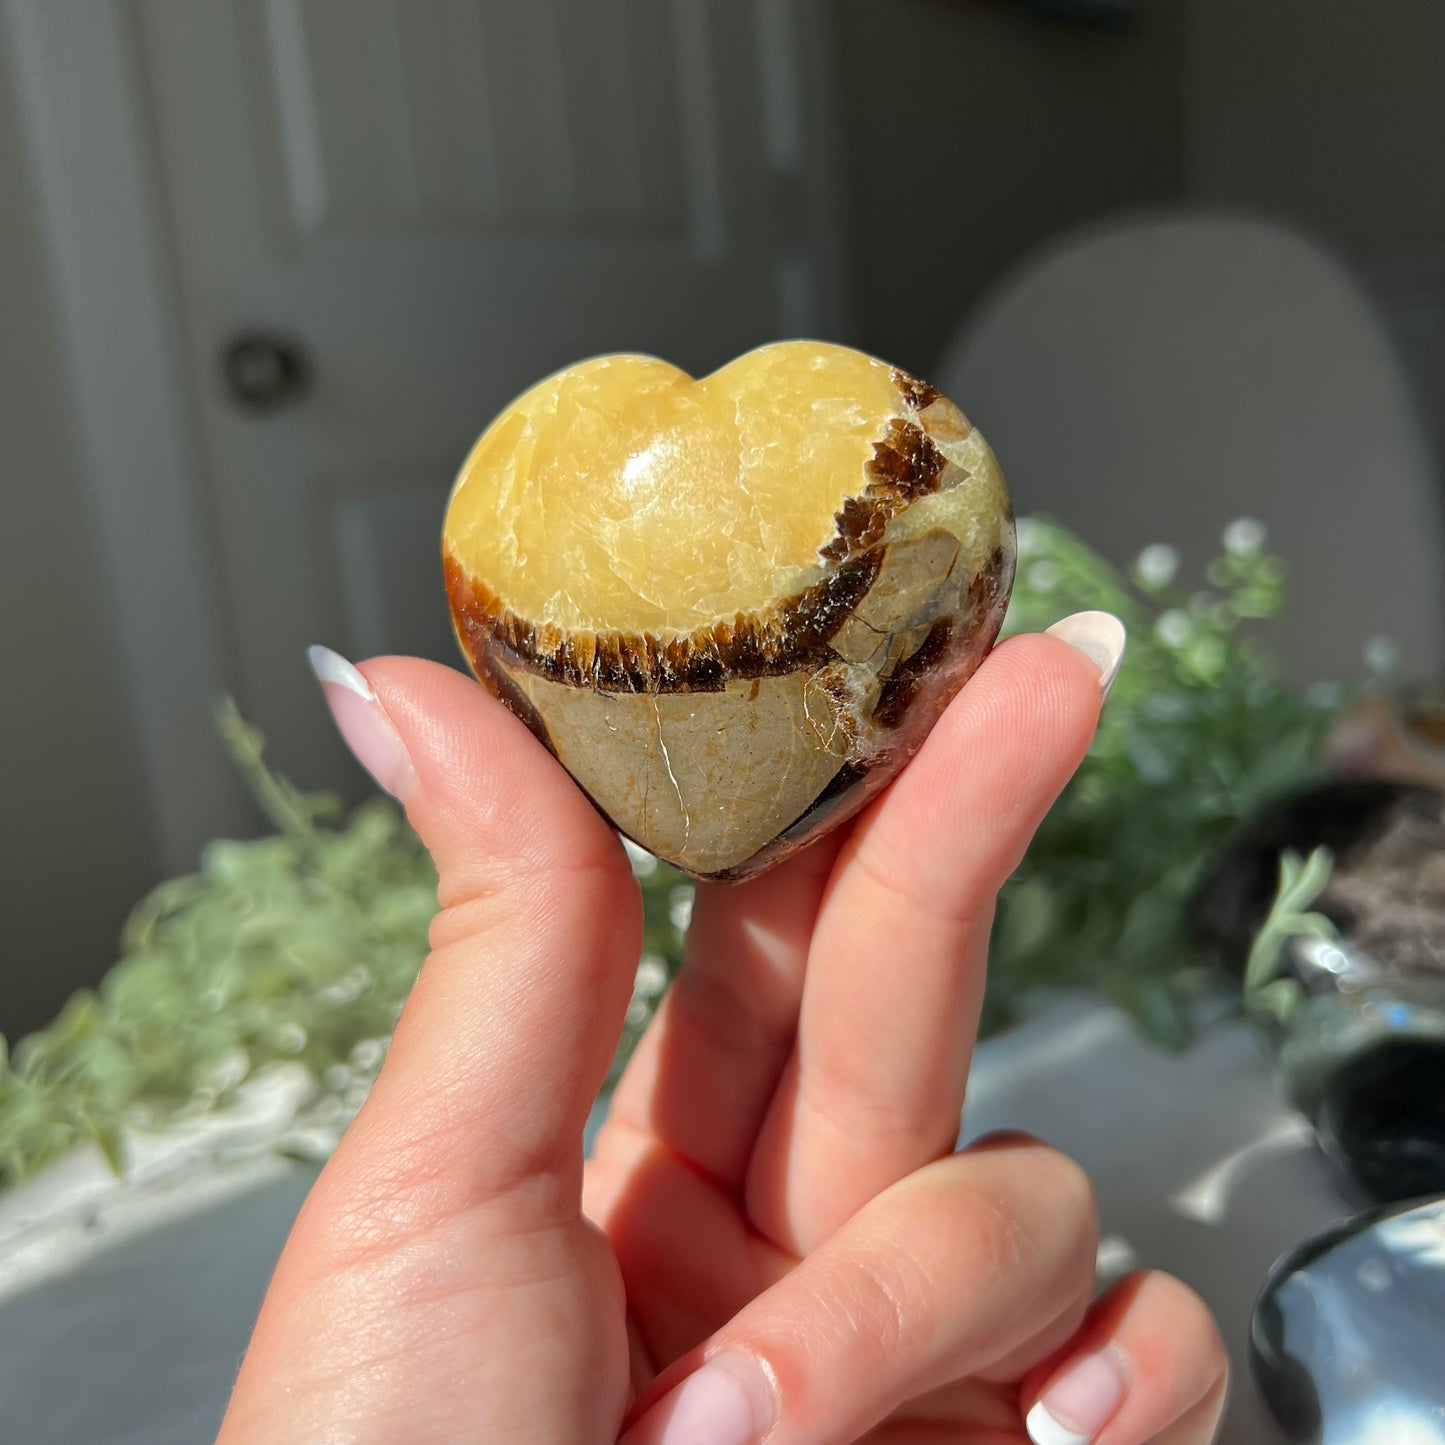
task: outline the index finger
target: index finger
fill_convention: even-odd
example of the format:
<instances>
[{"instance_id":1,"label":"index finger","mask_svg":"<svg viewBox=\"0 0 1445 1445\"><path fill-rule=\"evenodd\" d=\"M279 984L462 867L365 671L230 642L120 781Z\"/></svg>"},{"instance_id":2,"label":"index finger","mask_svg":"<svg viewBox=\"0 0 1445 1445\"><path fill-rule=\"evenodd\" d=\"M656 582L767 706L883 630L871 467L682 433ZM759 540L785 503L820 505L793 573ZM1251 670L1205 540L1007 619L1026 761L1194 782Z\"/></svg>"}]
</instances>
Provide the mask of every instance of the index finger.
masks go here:
<instances>
[{"instance_id":1,"label":"index finger","mask_svg":"<svg viewBox=\"0 0 1445 1445\"><path fill-rule=\"evenodd\" d=\"M324 684L335 716L353 750L377 772L361 739L383 730L404 753L412 780L404 794L408 816L437 865L440 911L430 927L431 950L403 1010L378 1080L326 1173L323 1190L365 1199L378 1189L406 1195L409 1229L418 1209L453 1214L542 1172L566 1177L565 1208L579 1208L583 1125L619 1035L640 947L640 898L621 846L610 827L526 728L478 684L449 668L412 658L377 658L355 670L338 658ZM413 1177L426 1183L426 1189L397 1191Z\"/></svg>"},{"instance_id":2,"label":"index finger","mask_svg":"<svg viewBox=\"0 0 1445 1445\"><path fill-rule=\"evenodd\" d=\"M879 1191L953 1148L982 1000L987 945L997 891L1016 866L1039 823L1084 756L1100 713L1102 668L1081 650L1051 636L1015 637L995 651L950 706L914 760L884 796L863 815L840 856L818 916L808 960L797 1042L758 1141L748 1180L749 1211L760 1228L782 1247L805 1254ZM1122 626L1109 618L1122 651Z\"/></svg>"}]
</instances>

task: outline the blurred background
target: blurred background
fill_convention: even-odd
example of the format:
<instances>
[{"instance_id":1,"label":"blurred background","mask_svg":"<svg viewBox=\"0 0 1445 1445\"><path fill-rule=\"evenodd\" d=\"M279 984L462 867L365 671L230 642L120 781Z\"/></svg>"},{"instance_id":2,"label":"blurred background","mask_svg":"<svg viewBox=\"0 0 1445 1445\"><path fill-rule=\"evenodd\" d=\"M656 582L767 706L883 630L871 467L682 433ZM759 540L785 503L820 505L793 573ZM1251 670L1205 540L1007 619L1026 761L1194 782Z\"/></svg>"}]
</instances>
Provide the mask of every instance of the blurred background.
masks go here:
<instances>
[{"instance_id":1,"label":"blurred background","mask_svg":"<svg viewBox=\"0 0 1445 1445\"><path fill-rule=\"evenodd\" d=\"M1261 518L1294 571L1283 652L1296 680L1356 678L1369 639L1390 637L1406 673L1430 676L1440 665L1441 484L1433 453L1445 423L1445 8L1433 1L1244 0L491 0L2 0L0 18L0 396L4 403L0 591L4 636L1 1033L23 1034L108 967L126 910L157 879L192 869L203 842L261 826L212 725L214 700L227 692L271 738L273 761L302 785L361 797L365 785L334 739L301 655L316 640L358 657L397 648L454 660L436 558L442 507L460 458L500 405L548 371L596 351L647 350L702 372L767 339L806 334L855 344L941 384L994 441L1022 512L1045 509L1117 562L1158 540L1201 560L1238 514Z\"/></svg>"},{"instance_id":2,"label":"blurred background","mask_svg":"<svg viewBox=\"0 0 1445 1445\"><path fill-rule=\"evenodd\" d=\"M213 1432L268 1269L320 1160L363 1097L424 951L436 879L404 821L377 799L341 820L264 772L258 752L302 789L359 803L373 792L336 738L302 654L315 641L356 657L402 649L456 664L437 556L444 504L460 460L501 406L544 374L595 352L648 351L701 374L766 341L804 335L857 345L940 386L989 436L1023 522L1010 629L1101 606L1126 619L1132 642L1093 749L1001 897L965 1132L1025 1126L1078 1156L1096 1181L1114 1269L1138 1258L1180 1272L1217 1311L1238 1373L1224 1445L1280 1439L1245 1380L1255 1302L1272 1260L1362 1204L1445 1189L1445 298L1445 7L1436 0L177 0L0 0L0 927L0 1037L32 1036L0 1061L0 1410L28 1441L182 1444ZM1397 1386L1419 1356L1420 1440L1438 1435L1438 1335L1422 1330L1413 1287L1381 1292L1345 1249L1341 1336L1379 1350L1343 1382ZM619 1062L679 964L691 886L637 851L648 925ZM1440 1292L1440 1204L1420 1264ZM1379 1433L1340 1440L1403 1441L1398 1399ZM1305 1334L1316 1325L1305 1246ZM1287 1317L1293 1265L1271 1295Z\"/></svg>"}]
</instances>

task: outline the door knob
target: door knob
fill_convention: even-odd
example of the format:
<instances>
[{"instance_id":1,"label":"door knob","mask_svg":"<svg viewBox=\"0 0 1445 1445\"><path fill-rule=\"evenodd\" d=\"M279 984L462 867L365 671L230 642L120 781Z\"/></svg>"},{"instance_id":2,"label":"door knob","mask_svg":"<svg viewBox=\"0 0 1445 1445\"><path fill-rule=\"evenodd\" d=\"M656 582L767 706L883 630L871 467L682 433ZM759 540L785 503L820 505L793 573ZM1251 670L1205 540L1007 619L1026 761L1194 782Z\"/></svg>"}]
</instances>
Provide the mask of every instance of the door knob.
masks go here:
<instances>
[{"instance_id":1,"label":"door knob","mask_svg":"<svg viewBox=\"0 0 1445 1445\"><path fill-rule=\"evenodd\" d=\"M258 330L240 331L226 341L221 351L221 371L229 397L237 406L254 413L271 412L300 401L311 388L311 365L304 347L295 339L281 334Z\"/></svg>"}]
</instances>

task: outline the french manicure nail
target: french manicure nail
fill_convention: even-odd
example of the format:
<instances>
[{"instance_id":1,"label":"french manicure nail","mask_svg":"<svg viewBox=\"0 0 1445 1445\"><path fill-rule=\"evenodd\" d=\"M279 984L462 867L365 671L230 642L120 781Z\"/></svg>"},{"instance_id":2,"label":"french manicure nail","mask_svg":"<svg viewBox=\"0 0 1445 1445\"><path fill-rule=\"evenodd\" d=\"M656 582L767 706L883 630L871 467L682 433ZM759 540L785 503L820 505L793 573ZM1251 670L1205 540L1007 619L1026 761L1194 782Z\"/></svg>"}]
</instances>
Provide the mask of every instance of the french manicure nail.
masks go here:
<instances>
[{"instance_id":1,"label":"french manicure nail","mask_svg":"<svg viewBox=\"0 0 1445 1445\"><path fill-rule=\"evenodd\" d=\"M1052 1382L1028 1414L1025 1423L1032 1445L1088 1445L1115 1414L1123 1400L1129 1384L1127 1361L1115 1347L1079 1359Z\"/></svg>"},{"instance_id":2,"label":"french manicure nail","mask_svg":"<svg viewBox=\"0 0 1445 1445\"><path fill-rule=\"evenodd\" d=\"M772 1388L757 1361L738 1353L724 1353L709 1360L664 1397L623 1438L621 1445L755 1445L770 1427L774 1411Z\"/></svg>"},{"instance_id":3,"label":"french manicure nail","mask_svg":"<svg viewBox=\"0 0 1445 1445\"><path fill-rule=\"evenodd\" d=\"M340 654L319 645L307 648L308 661L322 689L339 733L358 761L382 789L404 804L417 781L413 766L403 742L364 675Z\"/></svg>"},{"instance_id":4,"label":"french manicure nail","mask_svg":"<svg viewBox=\"0 0 1445 1445\"><path fill-rule=\"evenodd\" d=\"M1099 668L1101 696L1106 698L1118 673L1125 651L1127 636L1123 623L1113 614L1102 611L1085 611L1068 616L1046 629L1046 635L1057 637L1088 657Z\"/></svg>"}]
</instances>

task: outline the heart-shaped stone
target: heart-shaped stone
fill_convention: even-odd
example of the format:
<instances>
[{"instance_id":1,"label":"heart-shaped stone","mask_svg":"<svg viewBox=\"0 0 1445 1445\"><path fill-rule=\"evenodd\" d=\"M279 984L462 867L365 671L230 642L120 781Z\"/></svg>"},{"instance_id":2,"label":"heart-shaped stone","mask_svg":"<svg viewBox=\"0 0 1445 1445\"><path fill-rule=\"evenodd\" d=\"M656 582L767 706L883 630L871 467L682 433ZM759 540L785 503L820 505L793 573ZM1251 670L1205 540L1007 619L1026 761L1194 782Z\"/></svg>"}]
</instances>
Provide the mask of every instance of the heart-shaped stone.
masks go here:
<instances>
[{"instance_id":1,"label":"heart-shaped stone","mask_svg":"<svg viewBox=\"0 0 1445 1445\"><path fill-rule=\"evenodd\" d=\"M740 878L756 872L857 810L897 772L997 637L1015 566L1012 518L1001 474L986 443L955 406L926 385L859 352L817 342L764 346L700 381L655 358L625 355L593 359L556 374L525 393L490 425L462 467L445 520L443 551L449 602L460 643L477 676L531 727L621 832L697 877Z\"/></svg>"}]
</instances>

